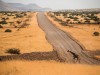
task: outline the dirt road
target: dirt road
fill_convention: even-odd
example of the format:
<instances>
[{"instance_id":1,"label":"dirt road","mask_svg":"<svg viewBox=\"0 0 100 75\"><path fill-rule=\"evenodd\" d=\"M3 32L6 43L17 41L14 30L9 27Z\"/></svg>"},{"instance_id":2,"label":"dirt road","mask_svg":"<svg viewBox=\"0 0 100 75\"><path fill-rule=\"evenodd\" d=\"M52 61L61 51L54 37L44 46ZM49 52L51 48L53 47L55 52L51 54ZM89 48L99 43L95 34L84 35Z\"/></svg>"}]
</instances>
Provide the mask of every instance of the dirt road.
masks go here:
<instances>
[{"instance_id":1,"label":"dirt road","mask_svg":"<svg viewBox=\"0 0 100 75\"><path fill-rule=\"evenodd\" d=\"M95 59L96 58L93 58L86 53L86 51L84 54L83 48L80 46L82 45L80 45L69 37L70 36L66 35L68 34L59 29L50 22L44 14L45 13L38 13L37 17L38 19L39 26L40 26L42 30L43 28L43 30L46 34L46 38L53 47L56 52L57 50L57 53L60 59L69 63L81 63L86 64L84 63L89 64L100 64L100 61ZM73 54L69 53L71 52L66 52L69 50L74 53L78 55L80 59L81 60L76 62L73 58Z\"/></svg>"}]
</instances>

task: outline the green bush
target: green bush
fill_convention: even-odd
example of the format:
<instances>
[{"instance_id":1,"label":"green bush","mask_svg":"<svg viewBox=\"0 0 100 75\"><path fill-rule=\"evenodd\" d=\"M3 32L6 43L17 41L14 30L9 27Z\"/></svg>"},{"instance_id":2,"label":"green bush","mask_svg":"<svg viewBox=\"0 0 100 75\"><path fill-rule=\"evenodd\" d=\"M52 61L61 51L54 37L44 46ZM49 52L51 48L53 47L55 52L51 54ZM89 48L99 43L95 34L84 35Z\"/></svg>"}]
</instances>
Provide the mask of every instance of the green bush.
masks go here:
<instances>
[{"instance_id":1,"label":"green bush","mask_svg":"<svg viewBox=\"0 0 100 75\"><path fill-rule=\"evenodd\" d=\"M99 36L99 32L94 32L94 34L93 32L94 36Z\"/></svg>"},{"instance_id":2,"label":"green bush","mask_svg":"<svg viewBox=\"0 0 100 75\"><path fill-rule=\"evenodd\" d=\"M6 29L5 32L12 32L12 30L8 29Z\"/></svg>"},{"instance_id":3,"label":"green bush","mask_svg":"<svg viewBox=\"0 0 100 75\"><path fill-rule=\"evenodd\" d=\"M12 49L8 49L6 52L6 53L15 54L20 54L20 50L19 49L11 48Z\"/></svg>"},{"instance_id":4,"label":"green bush","mask_svg":"<svg viewBox=\"0 0 100 75\"><path fill-rule=\"evenodd\" d=\"M4 20L0 22L0 24L6 24L8 23Z\"/></svg>"}]
</instances>

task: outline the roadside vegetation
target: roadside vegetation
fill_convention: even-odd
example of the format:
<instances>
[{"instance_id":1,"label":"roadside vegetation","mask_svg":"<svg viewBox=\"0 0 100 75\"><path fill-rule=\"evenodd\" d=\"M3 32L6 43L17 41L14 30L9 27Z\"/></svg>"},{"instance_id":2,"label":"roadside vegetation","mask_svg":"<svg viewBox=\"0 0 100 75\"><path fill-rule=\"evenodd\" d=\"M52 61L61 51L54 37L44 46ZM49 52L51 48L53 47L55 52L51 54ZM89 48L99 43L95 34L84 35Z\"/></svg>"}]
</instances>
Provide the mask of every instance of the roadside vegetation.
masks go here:
<instances>
[{"instance_id":1,"label":"roadside vegetation","mask_svg":"<svg viewBox=\"0 0 100 75\"><path fill-rule=\"evenodd\" d=\"M56 21L59 21L62 25L66 26L65 25L67 26L67 24L100 24L100 12L53 12L51 13L47 13L52 17L54 17Z\"/></svg>"},{"instance_id":2,"label":"roadside vegetation","mask_svg":"<svg viewBox=\"0 0 100 75\"><path fill-rule=\"evenodd\" d=\"M71 35L77 40L84 46L85 46L86 50L90 50L94 51L96 50L100 50L100 12L88 12L90 11L86 12L79 12L75 11L77 12L62 11L57 11L59 12L48 12L47 15L50 21L56 25L56 26L62 30L63 30Z\"/></svg>"},{"instance_id":3,"label":"roadside vegetation","mask_svg":"<svg viewBox=\"0 0 100 75\"><path fill-rule=\"evenodd\" d=\"M8 11L8 12L3 11L1 12L0 13L0 28L11 28L8 30L11 30L13 28L19 28L17 29L22 28L27 28L25 27L29 26L30 16L31 18L30 14L29 16L30 12L18 12L16 11L12 12ZM5 31L6 33L6 30Z\"/></svg>"},{"instance_id":4,"label":"roadside vegetation","mask_svg":"<svg viewBox=\"0 0 100 75\"><path fill-rule=\"evenodd\" d=\"M28 53L35 52L52 51L53 49L52 47L45 38L45 34L40 28L38 25L37 19L36 17L37 13L35 12L15 12L17 11L13 12L8 11L6 12L0 12L0 53L1 57L3 54L3 56L13 54L19 54ZM17 48L20 49L20 53L18 53L17 49L16 51ZM7 50L9 50L8 52L7 54ZM13 48L15 49L12 49Z\"/></svg>"},{"instance_id":5,"label":"roadside vegetation","mask_svg":"<svg viewBox=\"0 0 100 75\"><path fill-rule=\"evenodd\" d=\"M11 49L7 49L6 53L13 54L20 54L20 50L15 48L9 48Z\"/></svg>"}]
</instances>

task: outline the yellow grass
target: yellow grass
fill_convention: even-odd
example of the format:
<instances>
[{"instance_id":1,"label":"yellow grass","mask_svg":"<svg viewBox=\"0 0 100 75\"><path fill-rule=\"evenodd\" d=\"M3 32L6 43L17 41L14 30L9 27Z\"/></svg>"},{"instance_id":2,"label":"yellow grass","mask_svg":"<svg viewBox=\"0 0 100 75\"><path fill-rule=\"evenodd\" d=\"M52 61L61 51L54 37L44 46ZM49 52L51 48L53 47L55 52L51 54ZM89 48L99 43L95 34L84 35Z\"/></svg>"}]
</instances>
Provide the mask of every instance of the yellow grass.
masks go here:
<instances>
[{"instance_id":1,"label":"yellow grass","mask_svg":"<svg viewBox=\"0 0 100 75\"><path fill-rule=\"evenodd\" d=\"M9 28L13 31L10 33L6 33L4 32L6 28L2 29L0 29L0 55L7 55L7 53L5 53L7 49L12 48L19 48L21 51L21 53L28 53L32 52L45 51L51 51L53 50L52 47L45 38L45 34L39 27L37 22L36 13L31 13L31 17L32 16L30 23L29 21L30 25L30 26L26 28L23 28L19 31L18 32L16 28Z\"/></svg>"},{"instance_id":2,"label":"yellow grass","mask_svg":"<svg viewBox=\"0 0 100 75\"><path fill-rule=\"evenodd\" d=\"M100 27L99 29L100 26L98 25L85 25L87 24L83 25L84 24L80 25L79 24L77 25L75 24L73 25L74 27L63 26L61 25L56 21L55 22L53 18L52 20L52 18L48 16L49 20L53 23L59 28L65 31L65 32L69 32L73 37L79 41L80 41L80 43L84 45L87 50L100 50L100 36L95 36L97 37L93 36L93 32L98 31L96 32L100 32Z\"/></svg>"},{"instance_id":3,"label":"yellow grass","mask_svg":"<svg viewBox=\"0 0 100 75\"><path fill-rule=\"evenodd\" d=\"M61 63L53 61L6 61L4 62L0 62L0 68L1 66L0 71L0 75L100 75L100 66L92 65L87 65L71 64Z\"/></svg>"},{"instance_id":4,"label":"yellow grass","mask_svg":"<svg viewBox=\"0 0 100 75\"><path fill-rule=\"evenodd\" d=\"M96 55L95 57L100 58L100 55Z\"/></svg>"}]
</instances>

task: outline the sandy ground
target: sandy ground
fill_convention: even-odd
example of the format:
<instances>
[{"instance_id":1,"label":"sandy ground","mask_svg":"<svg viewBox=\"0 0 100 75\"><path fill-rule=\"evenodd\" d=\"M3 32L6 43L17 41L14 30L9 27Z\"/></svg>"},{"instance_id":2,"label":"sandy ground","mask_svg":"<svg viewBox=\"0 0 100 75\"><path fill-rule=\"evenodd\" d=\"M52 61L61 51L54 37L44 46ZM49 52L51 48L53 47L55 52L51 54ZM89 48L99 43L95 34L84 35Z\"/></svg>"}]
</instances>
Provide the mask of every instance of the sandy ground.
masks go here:
<instances>
[{"instance_id":1,"label":"sandy ground","mask_svg":"<svg viewBox=\"0 0 100 75\"><path fill-rule=\"evenodd\" d=\"M99 58L100 58L100 55L97 55L94 57Z\"/></svg>"},{"instance_id":2,"label":"sandy ground","mask_svg":"<svg viewBox=\"0 0 100 75\"><path fill-rule=\"evenodd\" d=\"M51 45L49 44L45 38L45 34L38 26L37 20L36 17L36 13L34 14L35 13L31 14L32 17L30 22L30 26L26 28L23 28L19 31L18 32L16 28L9 28L14 32L8 33L6 33L4 32L6 28L2 29L0 29L0 55L7 55L7 53L5 53L7 49L12 48L17 48L21 50L21 53L28 53L32 52L47 51L51 51L53 50Z\"/></svg>"},{"instance_id":3,"label":"sandy ground","mask_svg":"<svg viewBox=\"0 0 100 75\"><path fill-rule=\"evenodd\" d=\"M70 33L76 40L80 41L80 43L84 45L87 50L92 50L92 51L96 50L100 50L100 36L93 36L93 32L97 31L100 32L100 26L98 25L88 25L84 24L86 25L81 24L83 25L78 25L74 24L73 27L63 26L59 24L59 23L55 21L50 17L48 15L49 21L50 19L52 23L53 23L59 28L65 31Z\"/></svg>"},{"instance_id":4,"label":"sandy ground","mask_svg":"<svg viewBox=\"0 0 100 75\"><path fill-rule=\"evenodd\" d=\"M0 68L0 75L100 75L100 66L98 66L92 65L94 66L89 65L85 65L73 64L69 64L61 63L53 61L6 61L4 62L0 62L0 66L3 68ZM6 66L6 70L5 68Z\"/></svg>"},{"instance_id":5,"label":"sandy ground","mask_svg":"<svg viewBox=\"0 0 100 75\"><path fill-rule=\"evenodd\" d=\"M100 75L100 66L96 65L88 65L80 64L82 65L76 64L69 64L63 63L52 61L28 61L14 60L12 61L6 61L0 62L0 67L3 67L1 68L0 69L0 75ZM15 47L19 48L20 47L22 52L41 51L48 51L52 50L52 48L50 44L49 45L47 41L46 41L44 32L39 28L40 29L36 29L38 28L36 21L36 17L33 17L31 22L32 24L31 26L26 29L20 29L22 30L16 33L16 31L14 28L14 33L9 33L9 34L7 33L0 33L0 35L2 34L2 39L3 39L2 43L3 45L0 44L0 50L1 48L0 55L2 52L2 55L5 54L4 52L7 47L8 49L10 45L10 47ZM1 44L1 40L0 38L0 42ZM4 34L5 34L7 35L5 36ZM39 35L39 36L37 35L38 33ZM7 40L10 39L10 41ZM2 32L4 31L3 29ZM18 39L21 38L23 39ZM3 43L4 40L4 45ZM34 22L34 26L33 24ZM14 36L15 35L17 36ZM12 39L14 40L11 40ZM15 43L12 43L13 42ZM11 43L13 44L10 44Z\"/></svg>"}]
</instances>

